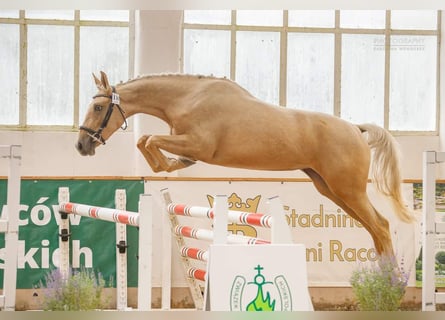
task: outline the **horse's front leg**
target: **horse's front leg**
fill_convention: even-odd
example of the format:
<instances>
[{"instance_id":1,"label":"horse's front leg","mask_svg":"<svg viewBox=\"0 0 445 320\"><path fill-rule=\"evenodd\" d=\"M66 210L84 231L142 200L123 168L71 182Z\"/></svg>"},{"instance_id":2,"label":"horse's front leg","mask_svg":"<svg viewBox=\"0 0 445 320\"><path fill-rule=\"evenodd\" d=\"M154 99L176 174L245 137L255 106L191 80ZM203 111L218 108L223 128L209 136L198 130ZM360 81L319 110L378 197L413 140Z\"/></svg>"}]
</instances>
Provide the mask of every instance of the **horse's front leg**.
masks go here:
<instances>
[{"instance_id":1,"label":"horse's front leg","mask_svg":"<svg viewBox=\"0 0 445 320\"><path fill-rule=\"evenodd\" d=\"M137 147L151 168L154 172L158 172L162 171L161 166L160 168L159 164L154 158L145 148L146 141L147 141L150 136L149 135L145 135L140 138L139 139L137 143Z\"/></svg>"},{"instance_id":2,"label":"horse's front leg","mask_svg":"<svg viewBox=\"0 0 445 320\"><path fill-rule=\"evenodd\" d=\"M148 163L154 172L166 171L169 172L185 168L195 163L195 161L185 157L181 156L178 158L168 158L162 153L160 149L163 149L174 154L180 155L188 155L192 153L193 144L189 141L188 136L184 135L170 136L154 136L144 135L138 141L137 146Z\"/></svg>"}]
</instances>

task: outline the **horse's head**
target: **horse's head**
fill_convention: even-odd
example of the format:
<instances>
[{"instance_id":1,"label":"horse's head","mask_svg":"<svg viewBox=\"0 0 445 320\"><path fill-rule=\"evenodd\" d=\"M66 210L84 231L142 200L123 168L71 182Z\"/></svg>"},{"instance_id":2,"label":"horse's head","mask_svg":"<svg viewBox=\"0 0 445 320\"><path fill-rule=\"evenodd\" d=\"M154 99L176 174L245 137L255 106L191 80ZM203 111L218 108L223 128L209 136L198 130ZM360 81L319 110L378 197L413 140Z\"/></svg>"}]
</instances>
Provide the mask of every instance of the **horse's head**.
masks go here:
<instances>
[{"instance_id":1,"label":"horse's head","mask_svg":"<svg viewBox=\"0 0 445 320\"><path fill-rule=\"evenodd\" d=\"M123 125L125 130L127 124L124 112L120 106L120 102L119 95L115 92L115 88L109 85L107 75L101 71L101 77L100 81L93 73L94 80L98 89L98 93L93 98L89 106L83 123L80 127L80 130L76 147L81 155L94 155L96 147L102 144L117 130ZM116 108L118 112L113 112Z\"/></svg>"}]
</instances>

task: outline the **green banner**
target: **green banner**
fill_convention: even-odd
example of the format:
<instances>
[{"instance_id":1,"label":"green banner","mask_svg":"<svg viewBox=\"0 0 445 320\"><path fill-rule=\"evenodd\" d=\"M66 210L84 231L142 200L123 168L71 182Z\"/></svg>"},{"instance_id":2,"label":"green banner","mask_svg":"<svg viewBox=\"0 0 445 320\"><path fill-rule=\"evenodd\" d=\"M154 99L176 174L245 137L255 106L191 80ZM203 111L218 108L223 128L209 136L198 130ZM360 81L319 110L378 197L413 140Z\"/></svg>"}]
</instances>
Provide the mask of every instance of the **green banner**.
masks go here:
<instances>
[{"instance_id":1,"label":"green banner","mask_svg":"<svg viewBox=\"0 0 445 320\"><path fill-rule=\"evenodd\" d=\"M58 226L60 219L58 211L58 187L68 187L70 192L70 201L95 206L115 208L115 189L125 189L127 197L127 210L137 212L139 196L144 192L144 185L143 180L21 180L21 191L20 208L17 289L28 289L38 287L40 282L49 271L57 267L58 263L58 253L59 233ZM114 223L70 215L71 240L70 238L70 263L73 268L84 266L101 273L105 280L116 285L116 250L115 227ZM138 229L127 225L127 242L129 246L127 253L128 269L128 287L137 287L137 277ZM3 287L4 249L5 244L4 234L0 234L0 287ZM0 180L0 210L5 210L7 191L7 180Z\"/></svg>"}]
</instances>

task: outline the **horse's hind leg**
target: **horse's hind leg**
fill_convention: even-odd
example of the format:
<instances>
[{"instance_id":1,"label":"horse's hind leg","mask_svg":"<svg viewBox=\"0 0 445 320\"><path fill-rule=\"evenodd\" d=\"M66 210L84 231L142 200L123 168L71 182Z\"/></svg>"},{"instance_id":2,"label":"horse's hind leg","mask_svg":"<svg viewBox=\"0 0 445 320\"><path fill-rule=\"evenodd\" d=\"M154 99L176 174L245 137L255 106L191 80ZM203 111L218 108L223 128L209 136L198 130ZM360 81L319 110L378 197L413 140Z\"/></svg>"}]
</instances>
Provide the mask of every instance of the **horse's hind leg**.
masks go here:
<instances>
[{"instance_id":1,"label":"horse's hind leg","mask_svg":"<svg viewBox=\"0 0 445 320\"><path fill-rule=\"evenodd\" d=\"M390 236L389 225L386 219L380 215L370 203L366 193L359 196L360 193L355 194L355 191L351 191L347 196L342 198L338 196L332 191L330 186L326 182L318 173L311 169L304 169L303 171L310 177L318 191L335 203L354 219L361 223L371 236L378 254L392 257L393 255L392 241ZM349 200L352 198L357 198L356 201ZM335 190L336 185L334 187Z\"/></svg>"},{"instance_id":2,"label":"horse's hind leg","mask_svg":"<svg viewBox=\"0 0 445 320\"><path fill-rule=\"evenodd\" d=\"M364 226L372 236L376 245L377 252L379 255L392 258L394 254L391 237L389 222L373 207L368 198L366 192L360 193L348 195L347 197L343 196L343 200L346 204L349 207L360 217L360 221L365 222Z\"/></svg>"}]
</instances>

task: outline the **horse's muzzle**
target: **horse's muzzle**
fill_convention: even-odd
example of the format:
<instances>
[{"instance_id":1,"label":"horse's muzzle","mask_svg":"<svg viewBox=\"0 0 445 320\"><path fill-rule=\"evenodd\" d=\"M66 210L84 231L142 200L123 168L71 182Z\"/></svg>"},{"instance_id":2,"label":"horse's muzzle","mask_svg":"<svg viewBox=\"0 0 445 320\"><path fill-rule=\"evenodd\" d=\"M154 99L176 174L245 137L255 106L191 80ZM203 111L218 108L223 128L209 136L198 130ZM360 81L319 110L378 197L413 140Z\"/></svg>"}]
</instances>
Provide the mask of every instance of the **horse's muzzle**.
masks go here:
<instances>
[{"instance_id":1,"label":"horse's muzzle","mask_svg":"<svg viewBox=\"0 0 445 320\"><path fill-rule=\"evenodd\" d=\"M91 143L91 141L83 142L80 139L75 145L76 148L81 155L84 156L90 155L91 156L95 154L95 147L94 143Z\"/></svg>"}]
</instances>

